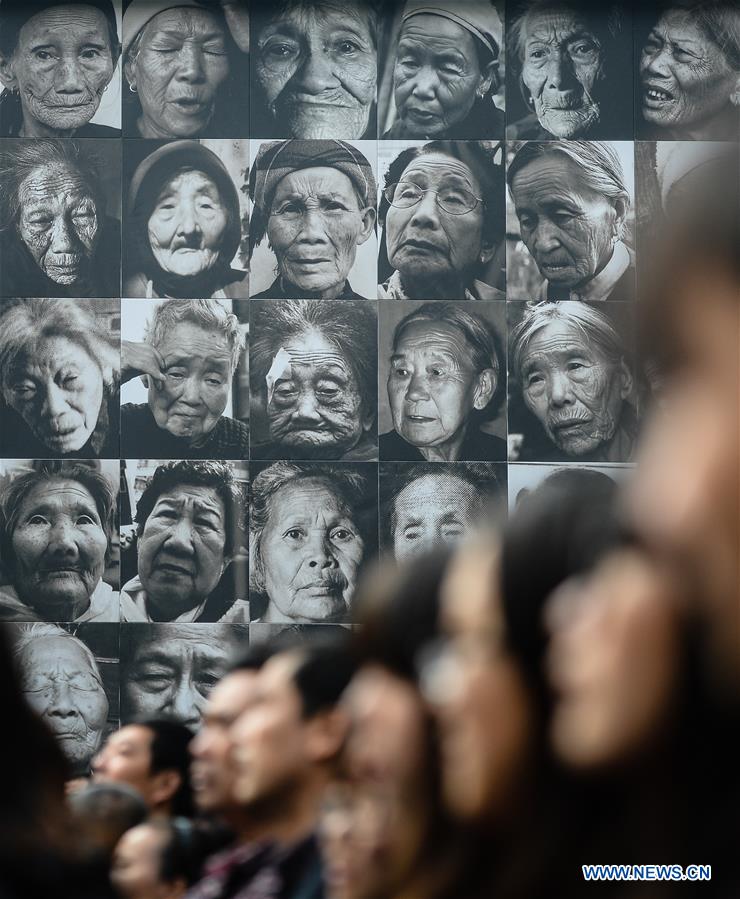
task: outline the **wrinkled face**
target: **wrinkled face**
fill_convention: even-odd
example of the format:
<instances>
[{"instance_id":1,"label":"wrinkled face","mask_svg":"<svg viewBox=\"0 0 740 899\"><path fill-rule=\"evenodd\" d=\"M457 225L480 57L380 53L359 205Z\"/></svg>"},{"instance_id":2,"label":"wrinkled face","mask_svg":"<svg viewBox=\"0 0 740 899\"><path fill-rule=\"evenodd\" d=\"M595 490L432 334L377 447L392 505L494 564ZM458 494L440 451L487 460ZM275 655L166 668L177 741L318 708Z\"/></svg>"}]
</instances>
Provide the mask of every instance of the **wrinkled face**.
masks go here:
<instances>
[{"instance_id":1,"label":"wrinkled face","mask_svg":"<svg viewBox=\"0 0 740 899\"><path fill-rule=\"evenodd\" d=\"M283 355L271 369L273 379L267 383L267 408L271 437L302 455L315 455L321 458L337 457L355 446L372 423L372 418L361 395L357 380L345 355L319 331L314 330L292 338L281 350Z\"/></svg>"},{"instance_id":2,"label":"wrinkled face","mask_svg":"<svg viewBox=\"0 0 740 899\"><path fill-rule=\"evenodd\" d=\"M400 272L405 285L411 286L416 282L432 282L436 280L467 280L468 273L479 260L483 245L483 208L479 202L473 210L460 215L452 215L440 209L436 202L436 191L446 188L452 191L461 188L477 197L483 196L480 183L466 164L440 153L428 153L411 162L400 177L403 182L410 182L427 191L417 205L406 208L389 207L386 217L386 239L389 260L394 269Z\"/></svg>"},{"instance_id":3,"label":"wrinkled face","mask_svg":"<svg viewBox=\"0 0 740 899\"><path fill-rule=\"evenodd\" d=\"M207 814L221 814L234 809L233 788L235 775L232 757L233 746L230 730L236 719L252 705L256 692L258 674L256 670L240 670L227 675L218 682L210 694L204 712L201 726L190 745L190 751L193 758L191 765L191 780L196 802L200 811Z\"/></svg>"},{"instance_id":4,"label":"wrinkled face","mask_svg":"<svg viewBox=\"0 0 740 899\"><path fill-rule=\"evenodd\" d=\"M520 375L525 405L537 417L549 438L567 457L577 457L594 452L613 438L618 428L624 402L631 390L631 379L624 363L609 360L599 348L590 344L578 327L560 320L546 325L533 336L522 356Z\"/></svg>"},{"instance_id":5,"label":"wrinkled face","mask_svg":"<svg viewBox=\"0 0 740 899\"><path fill-rule=\"evenodd\" d=\"M161 717L171 717L194 729L199 726L209 692L223 675L234 642L226 626L215 636L210 628L208 634L201 634L196 626L174 628L164 641L156 635L140 643L127 667L127 680L122 685L122 717L127 719Z\"/></svg>"},{"instance_id":6,"label":"wrinkled face","mask_svg":"<svg viewBox=\"0 0 740 899\"><path fill-rule=\"evenodd\" d=\"M72 621L88 609L91 596L103 576L108 541L93 497L82 484L75 480L55 479L34 485L23 499L11 541L14 557L14 582L20 597L34 608L46 621Z\"/></svg>"},{"instance_id":7,"label":"wrinkled face","mask_svg":"<svg viewBox=\"0 0 740 899\"><path fill-rule=\"evenodd\" d=\"M267 227L269 242L276 256L280 275L301 289L329 295L342 289L355 259L357 247L369 238L374 221L374 211L369 208L360 208L354 186L347 175L334 168L318 166L299 170L282 178L275 191Z\"/></svg>"},{"instance_id":8,"label":"wrinkled face","mask_svg":"<svg viewBox=\"0 0 740 899\"><path fill-rule=\"evenodd\" d=\"M441 546L452 545L460 541L473 526L481 504L478 492L473 485L452 475L423 475L405 487L395 499L392 516L393 552L397 561L404 561Z\"/></svg>"},{"instance_id":9,"label":"wrinkled face","mask_svg":"<svg viewBox=\"0 0 740 899\"><path fill-rule=\"evenodd\" d=\"M137 90L142 112L138 127L142 138L180 138L193 137L206 128L213 115L219 88L228 75L229 67L223 18L208 10L181 7L163 11L152 18L144 28L136 58L127 60L125 70L129 84Z\"/></svg>"},{"instance_id":10,"label":"wrinkled face","mask_svg":"<svg viewBox=\"0 0 740 899\"><path fill-rule=\"evenodd\" d=\"M558 138L568 139L577 137L599 121L601 114L600 103L595 97L599 82L603 77L604 55L599 42L584 20L575 14L561 11L535 13L528 16L523 48L522 79L530 95L534 110L542 127Z\"/></svg>"},{"instance_id":11,"label":"wrinkled face","mask_svg":"<svg viewBox=\"0 0 740 899\"><path fill-rule=\"evenodd\" d=\"M100 743L108 712L108 702L97 667L77 640L69 637L43 637L35 640L24 651L19 661L21 673L21 689L31 706L51 729L68 759L79 772L85 770Z\"/></svg>"},{"instance_id":12,"label":"wrinkled face","mask_svg":"<svg viewBox=\"0 0 740 899\"><path fill-rule=\"evenodd\" d=\"M476 38L466 29L452 21L437 15L418 14L404 22L398 46L394 71L394 94L398 117L402 122L408 137L429 138L441 136L453 125L465 119L473 105L478 91L483 93L491 86L490 72L481 70L476 45Z\"/></svg>"},{"instance_id":13,"label":"wrinkled face","mask_svg":"<svg viewBox=\"0 0 740 899\"><path fill-rule=\"evenodd\" d=\"M645 746L666 717L676 685L679 653L676 614L678 588L666 571L661 571L636 550L623 550L606 559L586 581L566 584L553 598L549 615L552 633L549 657L550 677L558 697L552 724L552 737L556 749L567 762L588 767L622 761Z\"/></svg>"},{"instance_id":14,"label":"wrinkled face","mask_svg":"<svg viewBox=\"0 0 740 899\"><path fill-rule=\"evenodd\" d=\"M34 170L21 183L18 193L20 209L17 227L20 236L39 268L55 283L64 286L71 285L85 278L93 256L98 230L98 210L91 190L80 172L63 165L55 164Z\"/></svg>"},{"instance_id":15,"label":"wrinkled face","mask_svg":"<svg viewBox=\"0 0 740 899\"><path fill-rule=\"evenodd\" d=\"M162 832L148 824L141 824L125 832L115 847L110 877L117 892L123 899L151 899L167 893L157 891L168 890L168 885L161 878L162 855L165 847L165 837Z\"/></svg>"},{"instance_id":16,"label":"wrinkled face","mask_svg":"<svg viewBox=\"0 0 740 899\"><path fill-rule=\"evenodd\" d=\"M291 653L280 653L269 660L260 671L253 701L232 727L230 736L233 746L232 757L235 769L234 798L247 811L250 806L289 796L310 768L310 761L306 754L306 737L308 722L303 719L301 696L293 680L297 662Z\"/></svg>"},{"instance_id":17,"label":"wrinkled face","mask_svg":"<svg viewBox=\"0 0 740 899\"><path fill-rule=\"evenodd\" d=\"M124 783L138 791L145 800L149 801L151 794L151 748L153 733L149 728L139 725L128 725L112 733L93 760L93 781L99 783Z\"/></svg>"},{"instance_id":18,"label":"wrinkled face","mask_svg":"<svg viewBox=\"0 0 740 899\"><path fill-rule=\"evenodd\" d=\"M202 444L216 425L226 407L231 383L231 348L228 337L222 331L209 331L191 322L180 322L169 330L157 348L165 363L165 376L161 390L152 378L147 379L149 405L157 425L194 446Z\"/></svg>"},{"instance_id":19,"label":"wrinkled face","mask_svg":"<svg viewBox=\"0 0 740 899\"><path fill-rule=\"evenodd\" d=\"M412 445L424 447L442 447L455 440L463 432L474 409L485 407L490 397L471 361L471 349L458 329L447 322L415 321L404 328L393 352L387 384L389 401L395 430Z\"/></svg>"},{"instance_id":20,"label":"wrinkled face","mask_svg":"<svg viewBox=\"0 0 740 899\"><path fill-rule=\"evenodd\" d=\"M113 76L114 61L106 19L102 11L83 4L72 4L41 11L31 17L21 28L16 48L9 62L8 69L19 92L24 115L24 128L31 134L50 134L70 131L89 123L97 110L104 91Z\"/></svg>"},{"instance_id":21,"label":"wrinkled face","mask_svg":"<svg viewBox=\"0 0 740 899\"><path fill-rule=\"evenodd\" d=\"M208 176L198 171L189 171L180 174L166 184L159 195L147 224L149 245L156 261L164 271L181 276L196 276L213 267L217 262L227 224L227 214L217 186Z\"/></svg>"},{"instance_id":22,"label":"wrinkled face","mask_svg":"<svg viewBox=\"0 0 740 899\"><path fill-rule=\"evenodd\" d=\"M223 501L214 488L197 485L182 484L174 487L160 495L145 523L138 542L138 572L147 593L147 602L158 620L171 620L202 603L216 587L227 564L225 552L226 513Z\"/></svg>"},{"instance_id":23,"label":"wrinkled face","mask_svg":"<svg viewBox=\"0 0 740 899\"><path fill-rule=\"evenodd\" d=\"M446 651L426 677L426 686L440 725L444 793L449 809L463 819L491 818L500 813L520 769L531 732L532 702L520 669L502 647L504 625L500 598L494 585L498 563L495 552L475 548L461 551L450 567L442 588L442 628L449 640Z\"/></svg>"},{"instance_id":24,"label":"wrinkled face","mask_svg":"<svg viewBox=\"0 0 740 899\"><path fill-rule=\"evenodd\" d=\"M85 445L93 433L97 424L103 397L103 377L99 366L78 343L60 336L42 339L36 346L32 356L22 358L6 383L4 394L6 402L20 415L37 438L56 454L61 454L78 451Z\"/></svg>"},{"instance_id":25,"label":"wrinkled face","mask_svg":"<svg viewBox=\"0 0 740 899\"><path fill-rule=\"evenodd\" d=\"M560 153L539 158L527 164L514 177L511 191L520 225L521 237L534 259L543 278L560 287L573 288L586 284L605 266L611 257L617 232L617 210L612 200L584 185L580 166Z\"/></svg>"},{"instance_id":26,"label":"wrinkled face","mask_svg":"<svg viewBox=\"0 0 740 899\"><path fill-rule=\"evenodd\" d=\"M367 13L351 2L341 3L334 0L323 0L312 9L306 4L287 12L264 27L257 37L254 72L273 116L286 136L304 139L360 138L367 128L376 88L376 48Z\"/></svg>"},{"instance_id":27,"label":"wrinkled face","mask_svg":"<svg viewBox=\"0 0 740 899\"><path fill-rule=\"evenodd\" d=\"M690 129L705 124L727 109L732 95L738 88L738 73L731 68L723 52L713 44L692 20L690 12L674 10L663 14L651 31L642 50L640 60L640 73L642 92L642 115L646 121L658 127Z\"/></svg>"},{"instance_id":28,"label":"wrinkled face","mask_svg":"<svg viewBox=\"0 0 740 899\"><path fill-rule=\"evenodd\" d=\"M262 620L272 623L300 623L346 621L365 544L349 511L328 484L320 480L305 479L299 482L286 484L273 495L267 522L261 536L260 547L264 571L265 591L269 599L269 607Z\"/></svg>"}]
</instances>

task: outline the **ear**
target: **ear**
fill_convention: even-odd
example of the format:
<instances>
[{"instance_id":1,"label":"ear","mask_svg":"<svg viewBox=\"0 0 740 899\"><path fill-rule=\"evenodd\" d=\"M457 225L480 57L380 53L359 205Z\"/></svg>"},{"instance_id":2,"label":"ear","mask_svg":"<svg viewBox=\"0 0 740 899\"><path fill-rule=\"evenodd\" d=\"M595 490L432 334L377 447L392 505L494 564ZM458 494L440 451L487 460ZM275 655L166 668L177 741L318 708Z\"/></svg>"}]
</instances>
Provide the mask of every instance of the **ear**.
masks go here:
<instances>
[{"instance_id":1,"label":"ear","mask_svg":"<svg viewBox=\"0 0 740 899\"><path fill-rule=\"evenodd\" d=\"M358 237L356 243L359 246L365 243L373 232L376 220L376 210L372 207L367 207L361 210L362 224L362 228Z\"/></svg>"},{"instance_id":2,"label":"ear","mask_svg":"<svg viewBox=\"0 0 740 899\"><path fill-rule=\"evenodd\" d=\"M474 408L478 410L484 409L491 400L496 390L497 382L497 376L493 369L489 368L484 370L479 374L474 397Z\"/></svg>"},{"instance_id":3,"label":"ear","mask_svg":"<svg viewBox=\"0 0 740 899\"><path fill-rule=\"evenodd\" d=\"M730 96L730 100L732 104L736 107L740 107L740 74L738 74L733 91Z\"/></svg>"},{"instance_id":4,"label":"ear","mask_svg":"<svg viewBox=\"0 0 740 899\"><path fill-rule=\"evenodd\" d=\"M495 94L500 86L499 77L499 64L498 60L493 60L484 67L482 74L482 79L479 86L478 93L484 96L492 90Z\"/></svg>"},{"instance_id":5,"label":"ear","mask_svg":"<svg viewBox=\"0 0 740 899\"><path fill-rule=\"evenodd\" d=\"M632 394L634 386L634 378L625 360L622 358L619 364L619 374L621 382L621 387L620 394L622 399L626 399Z\"/></svg>"},{"instance_id":6,"label":"ear","mask_svg":"<svg viewBox=\"0 0 740 899\"><path fill-rule=\"evenodd\" d=\"M12 56L7 56L0 52L0 81L6 89L13 90L18 86L12 63Z\"/></svg>"},{"instance_id":7,"label":"ear","mask_svg":"<svg viewBox=\"0 0 740 899\"><path fill-rule=\"evenodd\" d=\"M315 763L327 763L337 756L343 745L347 735L349 722L346 714L338 706L331 709L317 714L307 722L305 742L305 749L307 757Z\"/></svg>"},{"instance_id":8,"label":"ear","mask_svg":"<svg viewBox=\"0 0 740 899\"><path fill-rule=\"evenodd\" d=\"M126 80L132 89L136 90L136 78L134 68L135 70L134 64L129 55L124 62L123 69Z\"/></svg>"},{"instance_id":9,"label":"ear","mask_svg":"<svg viewBox=\"0 0 740 899\"><path fill-rule=\"evenodd\" d=\"M152 787L149 793L152 804L163 804L170 801L182 784L182 777L176 770L165 770L153 775Z\"/></svg>"},{"instance_id":10,"label":"ear","mask_svg":"<svg viewBox=\"0 0 740 899\"><path fill-rule=\"evenodd\" d=\"M619 197L614 201L615 221L615 228L616 236L621 239L623 228L629 209L629 203L626 197Z\"/></svg>"},{"instance_id":11,"label":"ear","mask_svg":"<svg viewBox=\"0 0 740 899\"><path fill-rule=\"evenodd\" d=\"M496 245L487 241L483 237L481 244L481 248L479 256L481 264L487 265L492 259L496 250Z\"/></svg>"}]
</instances>

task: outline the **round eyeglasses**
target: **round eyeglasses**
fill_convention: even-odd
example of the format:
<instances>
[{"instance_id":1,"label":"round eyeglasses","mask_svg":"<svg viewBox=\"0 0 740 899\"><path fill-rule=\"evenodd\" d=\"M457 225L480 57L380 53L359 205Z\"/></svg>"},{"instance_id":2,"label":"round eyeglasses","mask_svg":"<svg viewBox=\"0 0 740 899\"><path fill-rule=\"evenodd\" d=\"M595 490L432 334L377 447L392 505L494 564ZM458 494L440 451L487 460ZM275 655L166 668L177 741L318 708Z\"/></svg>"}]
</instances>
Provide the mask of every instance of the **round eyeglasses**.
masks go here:
<instances>
[{"instance_id":1,"label":"round eyeglasses","mask_svg":"<svg viewBox=\"0 0 740 899\"><path fill-rule=\"evenodd\" d=\"M409 208L418 204L426 193L430 192L435 194L436 203L439 208L451 215L464 215L474 210L478 204L484 202L482 198L476 196L465 188L454 186L446 186L436 190L422 188L412 182L402 181L386 186L383 192L386 199L391 206L398 208Z\"/></svg>"}]
</instances>

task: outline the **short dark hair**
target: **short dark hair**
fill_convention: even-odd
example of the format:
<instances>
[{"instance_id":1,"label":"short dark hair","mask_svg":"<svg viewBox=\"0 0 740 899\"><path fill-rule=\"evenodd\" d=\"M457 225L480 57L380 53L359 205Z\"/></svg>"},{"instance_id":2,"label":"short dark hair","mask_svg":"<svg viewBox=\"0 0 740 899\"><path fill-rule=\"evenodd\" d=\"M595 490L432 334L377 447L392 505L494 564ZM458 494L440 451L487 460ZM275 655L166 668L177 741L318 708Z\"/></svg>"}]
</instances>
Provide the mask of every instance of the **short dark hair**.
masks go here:
<instances>
[{"instance_id":1,"label":"short dark hair","mask_svg":"<svg viewBox=\"0 0 740 899\"><path fill-rule=\"evenodd\" d=\"M30 3L26 0L3 0L0 11L0 52L7 58L13 54L17 46L21 29L33 16L50 8L79 4L92 7L102 12L106 19L114 66L118 59L121 49L114 6L112 0L36 0Z\"/></svg>"},{"instance_id":2,"label":"short dark hair","mask_svg":"<svg viewBox=\"0 0 740 899\"><path fill-rule=\"evenodd\" d=\"M175 720L162 718L144 718L135 720L132 724L148 729L152 735L152 741L150 747L150 773L155 774L162 771L173 770L179 774L181 783L172 800L172 815L191 816L194 809L190 775L190 767L191 759L188 747L194 736L193 732L185 725Z\"/></svg>"},{"instance_id":3,"label":"short dark hair","mask_svg":"<svg viewBox=\"0 0 740 899\"><path fill-rule=\"evenodd\" d=\"M162 494L176 486L200 486L214 489L224 503L225 519L225 555L232 558L240 547L240 533L243 526L245 502L230 466L226 462L211 460L183 460L167 462L157 467L153 475L147 484L137 504L135 519L139 536L143 532L144 526L158 499Z\"/></svg>"},{"instance_id":4,"label":"short dark hair","mask_svg":"<svg viewBox=\"0 0 740 899\"><path fill-rule=\"evenodd\" d=\"M262 642L264 643L251 644L234 656L231 663L224 676L241 671L254 672L259 671L264 665L275 653L276 649L271 642Z\"/></svg>"},{"instance_id":5,"label":"short dark hair","mask_svg":"<svg viewBox=\"0 0 740 899\"><path fill-rule=\"evenodd\" d=\"M336 705L355 672L355 663L349 650L348 632L342 629L334 639L323 638L304 645L299 648L286 650L299 656L298 664L293 674L293 681L301 697L303 717L307 719L329 710Z\"/></svg>"}]
</instances>

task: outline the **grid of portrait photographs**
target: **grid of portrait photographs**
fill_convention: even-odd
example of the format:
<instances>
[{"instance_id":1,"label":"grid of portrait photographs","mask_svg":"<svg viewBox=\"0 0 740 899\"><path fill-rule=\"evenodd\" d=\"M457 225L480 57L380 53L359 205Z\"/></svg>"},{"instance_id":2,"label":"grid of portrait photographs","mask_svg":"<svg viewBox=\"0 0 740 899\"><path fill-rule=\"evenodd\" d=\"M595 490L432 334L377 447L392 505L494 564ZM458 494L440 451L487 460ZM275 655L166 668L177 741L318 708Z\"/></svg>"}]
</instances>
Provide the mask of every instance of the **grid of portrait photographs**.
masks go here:
<instances>
[{"instance_id":1,"label":"grid of portrait photographs","mask_svg":"<svg viewBox=\"0 0 740 899\"><path fill-rule=\"evenodd\" d=\"M310 637L352 625L352 594L368 563L378 557L402 560L462 539L490 509L509 509L545 479L619 481L630 476L644 406L660 391L660 372L639 339L640 265L697 171L737 156L740 9L736 2L540 0L0 0L0 617L16 632L15 653L28 697L58 732L76 772L84 773L107 731L139 715L168 714L196 727L205 698L237 646L288 631Z\"/></svg>"}]
</instances>

